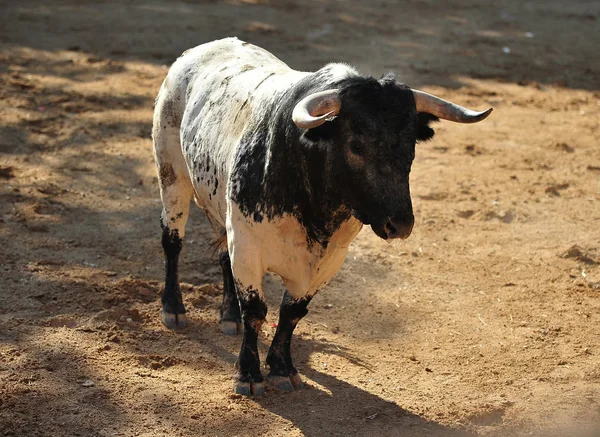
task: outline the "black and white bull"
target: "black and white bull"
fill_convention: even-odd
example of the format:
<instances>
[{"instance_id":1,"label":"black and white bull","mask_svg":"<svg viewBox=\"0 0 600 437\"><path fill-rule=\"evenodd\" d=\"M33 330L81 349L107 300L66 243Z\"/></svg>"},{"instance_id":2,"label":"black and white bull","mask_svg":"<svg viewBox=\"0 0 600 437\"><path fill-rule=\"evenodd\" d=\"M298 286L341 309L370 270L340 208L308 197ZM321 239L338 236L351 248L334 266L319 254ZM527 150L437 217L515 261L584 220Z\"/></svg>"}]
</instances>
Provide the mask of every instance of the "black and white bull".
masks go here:
<instances>
[{"instance_id":1,"label":"black and white bull","mask_svg":"<svg viewBox=\"0 0 600 437\"><path fill-rule=\"evenodd\" d=\"M243 336L234 391L245 395L265 393L257 346L257 337L268 310L262 292L262 277L268 270L281 276L287 289L283 297L277 329L266 360L270 368L269 382L279 389L291 391L303 385L290 355L291 337L296 324L306 313L311 298L339 271L351 243L365 223L382 239L408 238L414 223L409 187L409 174L417 141L430 139L435 133L428 125L439 118L465 123L481 121L492 111L475 112L400 84L392 74L378 79L362 76L347 64L330 64L313 73L294 71L267 51L232 37L208 43L186 51L172 66L159 92L154 115L153 138L162 202L162 243L166 257L166 282L162 298L162 321L168 328L181 328L187 323L178 281L177 269L191 198L205 211L216 232L227 240L219 257L225 282L220 324L222 331L232 335L243 326Z\"/></svg>"}]
</instances>

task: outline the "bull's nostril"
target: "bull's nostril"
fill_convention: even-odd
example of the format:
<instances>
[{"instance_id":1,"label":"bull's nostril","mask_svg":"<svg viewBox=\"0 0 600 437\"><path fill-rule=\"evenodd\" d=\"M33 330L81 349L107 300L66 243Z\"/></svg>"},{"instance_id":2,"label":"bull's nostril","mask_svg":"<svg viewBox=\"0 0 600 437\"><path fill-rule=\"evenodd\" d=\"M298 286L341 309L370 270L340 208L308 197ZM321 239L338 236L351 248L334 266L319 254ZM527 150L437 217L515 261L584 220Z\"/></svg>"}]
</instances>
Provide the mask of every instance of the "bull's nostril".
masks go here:
<instances>
[{"instance_id":1,"label":"bull's nostril","mask_svg":"<svg viewBox=\"0 0 600 437\"><path fill-rule=\"evenodd\" d=\"M388 220L383 227L383 231L385 235L384 239L393 239L398 238L405 239L411 234L414 222L405 223L401 221L397 222L391 221L393 220Z\"/></svg>"},{"instance_id":2,"label":"bull's nostril","mask_svg":"<svg viewBox=\"0 0 600 437\"><path fill-rule=\"evenodd\" d=\"M385 228L386 232L389 237L392 237L396 234L397 230L397 229L393 224L388 222L387 224L386 222Z\"/></svg>"}]
</instances>

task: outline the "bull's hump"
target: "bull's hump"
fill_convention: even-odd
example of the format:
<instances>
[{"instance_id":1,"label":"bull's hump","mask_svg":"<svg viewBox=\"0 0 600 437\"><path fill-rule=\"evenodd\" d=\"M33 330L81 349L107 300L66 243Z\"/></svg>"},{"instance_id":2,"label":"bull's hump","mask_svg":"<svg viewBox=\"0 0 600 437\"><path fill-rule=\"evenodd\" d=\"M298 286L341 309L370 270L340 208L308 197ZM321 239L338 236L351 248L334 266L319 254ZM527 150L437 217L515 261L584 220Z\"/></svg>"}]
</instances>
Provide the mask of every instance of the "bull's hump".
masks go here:
<instances>
[{"instance_id":1,"label":"bull's hump","mask_svg":"<svg viewBox=\"0 0 600 437\"><path fill-rule=\"evenodd\" d=\"M225 68L230 69L234 69L241 73L254 68L265 67L278 67L282 70L291 70L285 63L269 52L257 46L232 37L214 41L200 45L185 52L181 57L188 63L194 63L199 69L214 69L214 71L221 71Z\"/></svg>"}]
</instances>

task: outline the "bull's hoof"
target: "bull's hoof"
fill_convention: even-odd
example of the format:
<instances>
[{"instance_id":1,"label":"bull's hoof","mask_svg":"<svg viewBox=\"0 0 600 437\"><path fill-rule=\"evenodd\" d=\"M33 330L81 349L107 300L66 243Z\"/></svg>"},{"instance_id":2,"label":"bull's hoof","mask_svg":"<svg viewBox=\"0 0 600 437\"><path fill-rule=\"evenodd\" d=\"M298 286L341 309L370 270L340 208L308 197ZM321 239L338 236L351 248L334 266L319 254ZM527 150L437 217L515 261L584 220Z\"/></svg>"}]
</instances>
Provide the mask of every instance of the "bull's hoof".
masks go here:
<instances>
[{"instance_id":1,"label":"bull's hoof","mask_svg":"<svg viewBox=\"0 0 600 437\"><path fill-rule=\"evenodd\" d=\"M265 382L239 382L235 381L234 384L234 389L235 393L241 395L246 396L250 396L261 397L265 395Z\"/></svg>"},{"instance_id":2,"label":"bull's hoof","mask_svg":"<svg viewBox=\"0 0 600 437\"><path fill-rule=\"evenodd\" d=\"M295 389L291 382L289 377L281 376L269 376L268 381L270 386L274 388L279 391L288 392L293 392Z\"/></svg>"},{"instance_id":3,"label":"bull's hoof","mask_svg":"<svg viewBox=\"0 0 600 437\"><path fill-rule=\"evenodd\" d=\"M300 390L304 388L304 384L300 377L298 373L294 374L290 374L289 378L288 376L269 375L268 379L269 385L276 389L280 391L288 392L292 392L296 390Z\"/></svg>"},{"instance_id":4,"label":"bull's hoof","mask_svg":"<svg viewBox=\"0 0 600 437\"><path fill-rule=\"evenodd\" d=\"M168 328L172 330L177 330L185 328L187 325L187 316L182 313L172 313L165 311L163 308L161 311L161 320L164 325Z\"/></svg>"},{"instance_id":5,"label":"bull's hoof","mask_svg":"<svg viewBox=\"0 0 600 437\"><path fill-rule=\"evenodd\" d=\"M297 374L290 375L289 379L291 383L295 390L300 390L306 387L302 380L298 372Z\"/></svg>"},{"instance_id":6,"label":"bull's hoof","mask_svg":"<svg viewBox=\"0 0 600 437\"><path fill-rule=\"evenodd\" d=\"M222 333L226 335L233 336L237 335L235 334L241 333L242 329L241 323L235 322L236 321L221 320L219 323L219 327Z\"/></svg>"}]
</instances>

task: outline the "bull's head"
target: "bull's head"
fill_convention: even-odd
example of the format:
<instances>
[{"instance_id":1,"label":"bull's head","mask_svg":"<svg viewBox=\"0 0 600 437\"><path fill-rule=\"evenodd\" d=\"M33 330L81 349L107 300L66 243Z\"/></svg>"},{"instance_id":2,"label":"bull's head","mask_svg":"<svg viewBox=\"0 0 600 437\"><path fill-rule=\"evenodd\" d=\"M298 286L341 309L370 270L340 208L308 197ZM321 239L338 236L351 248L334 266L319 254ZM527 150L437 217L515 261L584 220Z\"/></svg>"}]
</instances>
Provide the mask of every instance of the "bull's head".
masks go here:
<instances>
[{"instance_id":1,"label":"bull's head","mask_svg":"<svg viewBox=\"0 0 600 437\"><path fill-rule=\"evenodd\" d=\"M409 175L417 141L431 139L435 133L428 123L442 119L463 123L474 123L483 120L491 113L492 109L480 112L470 110L427 93L409 88L396 82L393 77L387 76L379 80L368 78L349 79L338 88L308 95L298 103L293 110L292 119L297 126L307 130L304 134L305 140L327 144L327 161L336 187L353 210L353 214L364 224L370 225L375 233L383 239L406 238L410 235L414 222L409 186Z\"/></svg>"}]
</instances>

